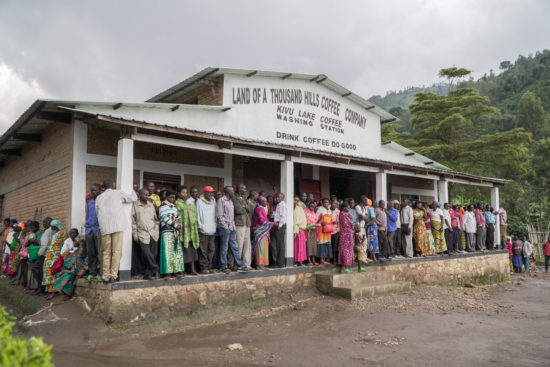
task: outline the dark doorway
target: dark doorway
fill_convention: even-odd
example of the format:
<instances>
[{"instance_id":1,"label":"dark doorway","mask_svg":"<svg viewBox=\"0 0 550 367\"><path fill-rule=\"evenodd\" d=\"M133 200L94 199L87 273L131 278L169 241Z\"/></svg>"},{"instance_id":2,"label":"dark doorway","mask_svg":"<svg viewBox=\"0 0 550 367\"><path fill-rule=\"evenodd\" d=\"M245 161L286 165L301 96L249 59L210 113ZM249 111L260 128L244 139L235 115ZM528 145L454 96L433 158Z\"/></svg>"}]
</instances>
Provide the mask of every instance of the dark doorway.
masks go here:
<instances>
[{"instance_id":1,"label":"dark doorway","mask_svg":"<svg viewBox=\"0 0 550 367\"><path fill-rule=\"evenodd\" d=\"M281 162L267 159L248 157L244 157L244 168L243 173L244 179L244 183L248 191L253 190L260 192L265 191L267 195L273 195L281 191L280 184L280 176Z\"/></svg>"},{"instance_id":2,"label":"dark doorway","mask_svg":"<svg viewBox=\"0 0 550 367\"><path fill-rule=\"evenodd\" d=\"M354 198L356 203L361 195L365 195L369 196L372 190L371 174L367 172L360 172L349 170L330 168L330 187L331 195L335 195L339 198Z\"/></svg>"},{"instance_id":3,"label":"dark doorway","mask_svg":"<svg viewBox=\"0 0 550 367\"><path fill-rule=\"evenodd\" d=\"M177 175L173 175L161 174L149 172L144 172L143 176L144 182L143 181L144 188L147 181L153 181L155 184L156 190L163 189L169 189L176 190L181 183L181 176Z\"/></svg>"}]
</instances>

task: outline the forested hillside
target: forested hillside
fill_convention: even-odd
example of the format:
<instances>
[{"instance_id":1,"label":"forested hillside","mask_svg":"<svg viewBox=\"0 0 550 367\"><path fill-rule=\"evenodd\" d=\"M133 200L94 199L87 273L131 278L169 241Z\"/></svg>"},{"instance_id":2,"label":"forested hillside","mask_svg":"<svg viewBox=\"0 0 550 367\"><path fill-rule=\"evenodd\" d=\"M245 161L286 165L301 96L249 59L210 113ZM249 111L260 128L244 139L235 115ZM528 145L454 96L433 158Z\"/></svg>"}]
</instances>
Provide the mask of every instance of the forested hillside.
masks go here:
<instances>
[{"instance_id":1,"label":"forested hillside","mask_svg":"<svg viewBox=\"0 0 550 367\"><path fill-rule=\"evenodd\" d=\"M550 50L545 50L534 55L520 56L514 61L502 61L499 66L499 75L492 70L475 81L469 70L453 68L440 70L440 82L427 87L410 87L398 92L388 92L385 97L375 96L368 99L400 118L400 122L383 128L383 140L393 140L447 165L456 170L479 175L510 179L516 182L501 190L504 201L508 207L518 235L524 230L523 220L537 221L542 215L542 226L546 229L550 207L550 196L547 188L550 177L550 136L549 132L550 96ZM474 189L456 185L453 200L488 200L488 193L481 189Z\"/></svg>"}]
</instances>

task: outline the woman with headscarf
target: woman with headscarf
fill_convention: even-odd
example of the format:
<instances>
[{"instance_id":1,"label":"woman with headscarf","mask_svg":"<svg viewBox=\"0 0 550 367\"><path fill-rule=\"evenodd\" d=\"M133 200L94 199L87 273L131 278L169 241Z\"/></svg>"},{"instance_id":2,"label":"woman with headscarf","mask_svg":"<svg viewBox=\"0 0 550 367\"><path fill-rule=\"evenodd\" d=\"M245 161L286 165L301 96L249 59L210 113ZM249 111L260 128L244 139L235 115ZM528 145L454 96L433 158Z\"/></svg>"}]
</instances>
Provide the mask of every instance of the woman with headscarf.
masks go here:
<instances>
[{"instance_id":1,"label":"woman with headscarf","mask_svg":"<svg viewBox=\"0 0 550 367\"><path fill-rule=\"evenodd\" d=\"M165 199L159 208L160 228L160 240L159 238L160 259L159 268L164 280L169 280L171 275L181 278L184 270L184 260L181 241L179 240L182 221L174 204L177 195L174 190L165 190Z\"/></svg>"},{"instance_id":2,"label":"woman with headscarf","mask_svg":"<svg viewBox=\"0 0 550 367\"><path fill-rule=\"evenodd\" d=\"M16 247L13 267L16 274L10 284L20 286L25 286L27 281L28 265L28 251L27 253L28 236L30 232L30 221L28 221L24 224L20 223L22 229L17 240L18 244Z\"/></svg>"},{"instance_id":3,"label":"woman with headscarf","mask_svg":"<svg viewBox=\"0 0 550 367\"><path fill-rule=\"evenodd\" d=\"M379 252L378 237L378 228L376 222L376 218L371 199L367 199L367 215L368 217L365 222L366 233L367 243L367 258L372 261L376 261L376 256Z\"/></svg>"},{"instance_id":4,"label":"woman with headscarf","mask_svg":"<svg viewBox=\"0 0 550 367\"><path fill-rule=\"evenodd\" d=\"M268 203L266 197L260 196L258 199L258 205L254 211L252 223L254 239L252 246L252 257L258 270L264 270L269 264L269 255L270 231L273 226L273 222L269 221L267 214L267 207Z\"/></svg>"},{"instance_id":5,"label":"woman with headscarf","mask_svg":"<svg viewBox=\"0 0 550 367\"><path fill-rule=\"evenodd\" d=\"M82 277L86 267L85 264L85 258L82 247L79 245L85 240L84 238L78 242L76 238L71 238L73 245L69 250L62 254L64 261L62 269L60 273L58 273L54 283L53 290L61 295L62 293L64 297L58 304L64 303L70 300L74 291L76 279Z\"/></svg>"},{"instance_id":6,"label":"woman with headscarf","mask_svg":"<svg viewBox=\"0 0 550 367\"><path fill-rule=\"evenodd\" d=\"M184 185L178 187L177 199L175 203L179 215L181 219L182 227L180 234L180 241L182 244L183 259L185 264L189 264L190 272L191 275L198 275L198 273L195 269L195 262L199 260L198 253L198 249L200 244L197 223L197 217L195 205L187 202L188 188ZM201 273L208 274L210 273L211 269L201 269ZM209 264L211 265L213 259L209 259Z\"/></svg>"},{"instance_id":7,"label":"woman with headscarf","mask_svg":"<svg viewBox=\"0 0 550 367\"><path fill-rule=\"evenodd\" d=\"M66 239L67 239L67 235L59 220L52 220L50 226L53 234L51 242L48 246L45 256L44 266L43 267L43 279L42 284L45 288L46 293L50 293L45 297L48 301L57 295L57 292L54 293L53 287L55 280L55 275L51 272L55 261L61 256L61 250Z\"/></svg>"},{"instance_id":8,"label":"woman with headscarf","mask_svg":"<svg viewBox=\"0 0 550 367\"><path fill-rule=\"evenodd\" d=\"M425 257L429 252L429 240L425 225L426 215L424 209L423 211L422 202L418 201L414 210L413 209L414 224L413 231L413 235L415 242L415 249L420 255L418 256Z\"/></svg>"},{"instance_id":9,"label":"woman with headscarf","mask_svg":"<svg viewBox=\"0 0 550 367\"><path fill-rule=\"evenodd\" d=\"M307 257L308 261L307 266L320 265L314 260L317 255L317 233L316 229L317 225L317 214L314 212L316 203L313 201L309 201L307 204L307 208L303 211L306 217L307 227L306 226L307 231L306 252Z\"/></svg>"},{"instance_id":10,"label":"woman with headscarf","mask_svg":"<svg viewBox=\"0 0 550 367\"><path fill-rule=\"evenodd\" d=\"M445 251L447 251L447 247L446 243L445 234L443 227L444 214L441 208L441 204L437 201L433 201L432 205L431 219L431 230L434 240L435 249L436 253L441 254Z\"/></svg>"},{"instance_id":11,"label":"woman with headscarf","mask_svg":"<svg viewBox=\"0 0 550 367\"><path fill-rule=\"evenodd\" d=\"M301 263L307 259L306 248L306 244L307 238L306 233L307 221L303 208L298 204L301 202L299 197L297 195L294 199L293 231L294 239L294 261L296 266L305 266Z\"/></svg>"},{"instance_id":12,"label":"woman with headscarf","mask_svg":"<svg viewBox=\"0 0 550 367\"><path fill-rule=\"evenodd\" d=\"M352 266L354 262L354 254L353 250L354 244L354 231L351 217L349 214L350 206L348 202L343 202L341 208L339 221L340 225L339 248L339 255L338 263L341 265L340 270L341 273L351 273L351 269L346 269L346 266Z\"/></svg>"}]
</instances>

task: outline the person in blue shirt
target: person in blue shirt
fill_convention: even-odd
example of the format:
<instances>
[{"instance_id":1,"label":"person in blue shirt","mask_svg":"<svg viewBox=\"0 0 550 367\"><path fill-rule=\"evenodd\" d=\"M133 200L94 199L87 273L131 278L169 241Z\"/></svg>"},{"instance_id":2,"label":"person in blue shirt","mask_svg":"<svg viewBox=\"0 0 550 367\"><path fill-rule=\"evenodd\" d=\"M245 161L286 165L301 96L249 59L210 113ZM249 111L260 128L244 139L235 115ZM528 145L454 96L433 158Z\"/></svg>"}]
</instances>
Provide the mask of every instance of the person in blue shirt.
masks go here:
<instances>
[{"instance_id":1,"label":"person in blue shirt","mask_svg":"<svg viewBox=\"0 0 550 367\"><path fill-rule=\"evenodd\" d=\"M351 217L353 226L355 226L358 222L358 218L357 213L354 208L355 208L355 200L352 198L351 197L348 201L349 205L350 205L350 209L348 213Z\"/></svg>"},{"instance_id":2,"label":"person in blue shirt","mask_svg":"<svg viewBox=\"0 0 550 367\"><path fill-rule=\"evenodd\" d=\"M101 188L100 184L93 184L91 187L91 194L93 198L88 201L86 212L85 227L85 232L89 274L86 281L102 281L102 278L98 270L98 238L99 224L96 209L95 201L100 192Z\"/></svg>"},{"instance_id":3,"label":"person in blue shirt","mask_svg":"<svg viewBox=\"0 0 550 367\"><path fill-rule=\"evenodd\" d=\"M388 206L390 208L385 210L387 217L387 234L389 245L389 253L388 255L390 259L395 258L401 258L400 254L400 250L397 246L401 243L397 241L399 236L397 234L397 222L399 218L399 210L395 208L395 202L391 201Z\"/></svg>"},{"instance_id":4,"label":"person in blue shirt","mask_svg":"<svg viewBox=\"0 0 550 367\"><path fill-rule=\"evenodd\" d=\"M485 210L483 214L487 226L486 243L486 249L490 251L494 251L494 235L496 219L496 215L492 213L494 212L493 208L488 204L485 206Z\"/></svg>"}]
</instances>

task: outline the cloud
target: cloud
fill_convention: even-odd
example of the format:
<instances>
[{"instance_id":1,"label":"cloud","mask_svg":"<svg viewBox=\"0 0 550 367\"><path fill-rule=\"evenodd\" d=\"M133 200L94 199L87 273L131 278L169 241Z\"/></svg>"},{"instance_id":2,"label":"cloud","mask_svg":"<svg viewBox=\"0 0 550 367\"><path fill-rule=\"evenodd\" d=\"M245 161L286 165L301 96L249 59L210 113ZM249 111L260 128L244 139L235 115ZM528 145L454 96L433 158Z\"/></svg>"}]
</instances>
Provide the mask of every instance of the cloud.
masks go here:
<instances>
[{"instance_id":1,"label":"cloud","mask_svg":"<svg viewBox=\"0 0 550 367\"><path fill-rule=\"evenodd\" d=\"M9 67L5 64L0 64L0 99L1 103L0 110L0 131L3 132L12 125L15 121L36 99L43 98L53 98L41 86L37 80L25 81Z\"/></svg>"},{"instance_id":2,"label":"cloud","mask_svg":"<svg viewBox=\"0 0 550 367\"><path fill-rule=\"evenodd\" d=\"M63 99L129 101L143 101L194 74L205 66L268 70L299 73L324 74L363 97L435 82L440 69L454 65L474 70L477 79L504 60L515 60L519 54L527 55L548 47L546 34L550 34L550 2L543 0L524 2L509 0L445 0L330 1L326 0L261 2L257 1L192 1L166 0L159 2L140 0L97 0L90 2L45 1L0 1L0 62L8 66L24 84L40 86L40 91ZM29 105L18 100L18 109L0 102L0 113L12 123Z\"/></svg>"}]
</instances>

